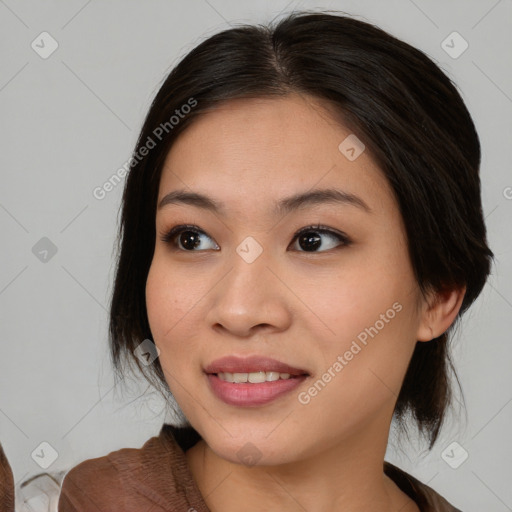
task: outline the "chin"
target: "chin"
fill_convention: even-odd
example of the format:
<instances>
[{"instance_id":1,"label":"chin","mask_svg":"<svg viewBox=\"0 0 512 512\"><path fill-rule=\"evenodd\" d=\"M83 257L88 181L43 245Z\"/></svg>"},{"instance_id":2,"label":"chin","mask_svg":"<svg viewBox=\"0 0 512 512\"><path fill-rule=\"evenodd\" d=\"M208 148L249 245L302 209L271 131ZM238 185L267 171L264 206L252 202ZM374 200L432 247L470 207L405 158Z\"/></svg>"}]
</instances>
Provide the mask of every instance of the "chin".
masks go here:
<instances>
[{"instance_id":1,"label":"chin","mask_svg":"<svg viewBox=\"0 0 512 512\"><path fill-rule=\"evenodd\" d=\"M221 438L216 437L205 439L211 449L215 454L223 459L233 463L249 467L254 466L272 466L292 462L291 457L292 453L294 459L297 455L297 450L283 442L283 440L276 437L269 436L265 433L261 433L259 437L248 429L238 435L230 436L227 433Z\"/></svg>"}]
</instances>

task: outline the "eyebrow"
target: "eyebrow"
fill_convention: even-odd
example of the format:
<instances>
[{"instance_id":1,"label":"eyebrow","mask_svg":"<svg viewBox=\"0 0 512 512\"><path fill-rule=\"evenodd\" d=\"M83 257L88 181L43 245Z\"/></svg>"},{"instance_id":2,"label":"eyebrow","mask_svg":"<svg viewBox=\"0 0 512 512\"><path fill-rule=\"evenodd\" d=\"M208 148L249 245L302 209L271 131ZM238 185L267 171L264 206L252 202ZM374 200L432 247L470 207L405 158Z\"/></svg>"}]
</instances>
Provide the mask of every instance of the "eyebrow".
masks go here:
<instances>
[{"instance_id":1,"label":"eyebrow","mask_svg":"<svg viewBox=\"0 0 512 512\"><path fill-rule=\"evenodd\" d=\"M321 204L336 204L351 205L359 208L369 213L373 210L360 198L353 194L337 189L317 189L293 195L279 200L275 206L272 213L275 215L283 215L296 210L310 206ZM205 195L195 192L191 192L181 189L170 192L163 197L158 206L159 210L169 204L185 204L193 206L216 213L224 214L226 209L223 203Z\"/></svg>"}]
</instances>

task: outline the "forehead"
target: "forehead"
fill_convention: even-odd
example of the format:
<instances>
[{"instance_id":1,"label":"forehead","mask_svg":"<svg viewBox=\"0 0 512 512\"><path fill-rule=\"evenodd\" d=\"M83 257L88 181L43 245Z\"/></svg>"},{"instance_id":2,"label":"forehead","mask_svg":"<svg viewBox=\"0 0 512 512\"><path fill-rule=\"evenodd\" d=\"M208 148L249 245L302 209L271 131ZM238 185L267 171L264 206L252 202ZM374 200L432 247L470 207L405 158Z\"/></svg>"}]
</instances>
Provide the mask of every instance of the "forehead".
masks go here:
<instances>
[{"instance_id":1,"label":"forehead","mask_svg":"<svg viewBox=\"0 0 512 512\"><path fill-rule=\"evenodd\" d=\"M292 95L281 98L260 98L229 100L210 112L201 115L178 137L167 156L163 167L158 201L171 190L187 188L222 199L223 203L248 209L255 202L280 198L312 189L335 187L348 193L364 197L365 202L384 204L394 201L385 177L365 150L354 160L350 160L338 147L346 140L352 141L354 136L348 129L332 118L322 104L310 97Z\"/></svg>"}]
</instances>

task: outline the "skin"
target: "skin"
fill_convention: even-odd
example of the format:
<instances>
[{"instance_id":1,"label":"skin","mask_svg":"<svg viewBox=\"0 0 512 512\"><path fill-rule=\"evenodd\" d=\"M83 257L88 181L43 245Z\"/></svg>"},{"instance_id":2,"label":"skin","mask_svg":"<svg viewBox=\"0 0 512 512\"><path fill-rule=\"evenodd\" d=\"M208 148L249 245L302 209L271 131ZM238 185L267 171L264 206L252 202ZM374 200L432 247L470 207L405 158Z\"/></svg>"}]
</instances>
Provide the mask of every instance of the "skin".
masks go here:
<instances>
[{"instance_id":1,"label":"skin","mask_svg":"<svg viewBox=\"0 0 512 512\"><path fill-rule=\"evenodd\" d=\"M355 161L349 161L337 147L352 132L331 118L316 99L295 94L280 98L230 100L197 120L180 135L167 156L162 173L158 201L177 188L203 193L225 204L225 213L213 213L188 204L169 204L156 213L157 240L146 287L148 317L167 382L182 411L204 439L185 453L191 472L211 511L305 510L315 512L338 510L418 512L418 507L383 472L383 462L394 405L417 340L428 341L444 332L456 318L465 290L453 290L428 297L421 296L409 259L403 222L389 184L366 150ZM230 406L214 396L202 369L218 357L257 355L269 356L311 373L299 388L266 405L250 407ZM316 204L278 217L271 213L275 202L290 194L333 187L360 197L372 211L349 204ZM298 401L298 393L306 391L345 353L363 330L375 324L397 302L403 307L306 406ZM322 246L309 253L293 236L298 229L319 223L346 234L351 240L349 246L321 232ZM161 236L178 224L197 224L201 245L192 252L161 241ZM264 252L250 265L235 250L248 235L257 240ZM254 466L244 465L236 454L250 441L262 455Z\"/></svg>"}]
</instances>

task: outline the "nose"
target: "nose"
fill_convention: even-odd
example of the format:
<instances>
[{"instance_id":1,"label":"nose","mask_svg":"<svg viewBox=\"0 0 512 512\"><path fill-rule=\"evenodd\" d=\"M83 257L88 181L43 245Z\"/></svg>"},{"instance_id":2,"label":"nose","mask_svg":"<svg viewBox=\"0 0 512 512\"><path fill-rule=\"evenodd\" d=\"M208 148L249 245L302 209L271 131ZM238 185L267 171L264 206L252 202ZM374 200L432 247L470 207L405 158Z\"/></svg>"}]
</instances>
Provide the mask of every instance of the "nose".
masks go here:
<instances>
[{"instance_id":1,"label":"nose","mask_svg":"<svg viewBox=\"0 0 512 512\"><path fill-rule=\"evenodd\" d=\"M228 269L209 295L209 307L206 319L213 329L220 330L240 338L249 338L257 333L262 334L284 331L290 326L292 318L292 295L289 289L283 282L284 269L282 271L267 251L263 251L258 257L251 262L251 258L246 258L242 253L236 253L229 258Z\"/></svg>"}]
</instances>

